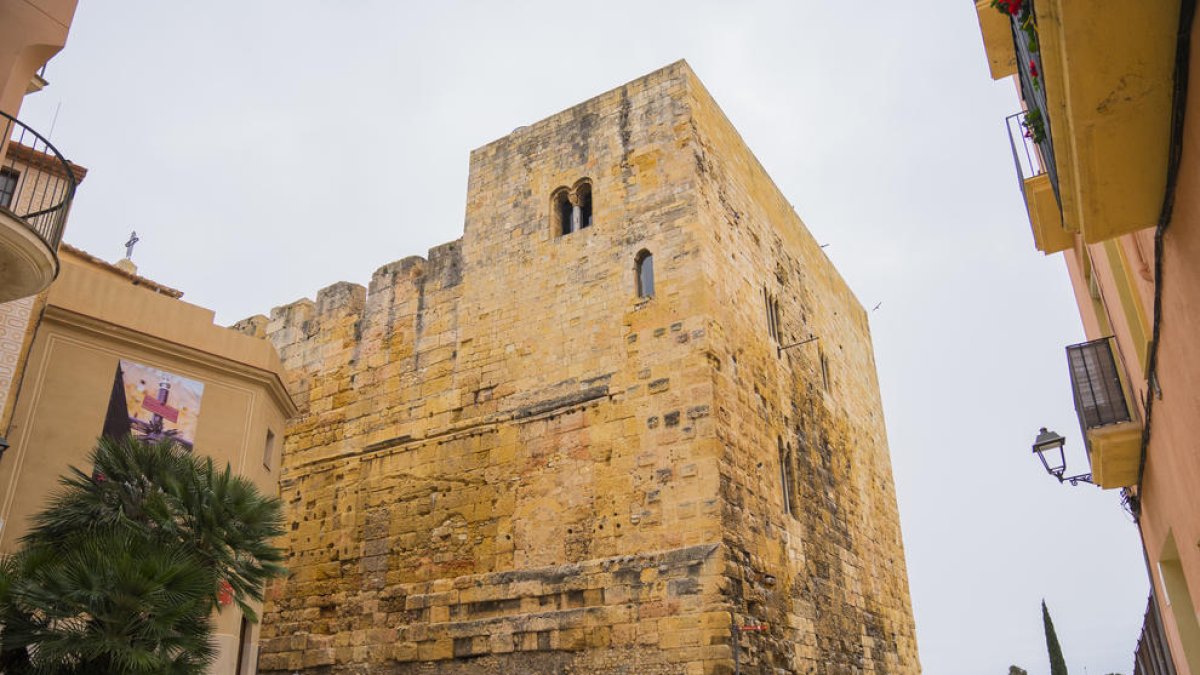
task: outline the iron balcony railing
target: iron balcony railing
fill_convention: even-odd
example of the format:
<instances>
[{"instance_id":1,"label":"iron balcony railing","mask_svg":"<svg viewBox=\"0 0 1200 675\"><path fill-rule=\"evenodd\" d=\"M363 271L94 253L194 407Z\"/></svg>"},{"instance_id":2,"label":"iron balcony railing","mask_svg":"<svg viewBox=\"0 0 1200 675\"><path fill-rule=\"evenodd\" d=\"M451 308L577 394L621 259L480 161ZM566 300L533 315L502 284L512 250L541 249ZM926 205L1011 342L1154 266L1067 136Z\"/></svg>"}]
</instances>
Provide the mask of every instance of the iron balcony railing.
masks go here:
<instances>
[{"instance_id":1,"label":"iron balcony railing","mask_svg":"<svg viewBox=\"0 0 1200 675\"><path fill-rule=\"evenodd\" d=\"M1039 148L1024 125L1025 112L1019 112L1008 116L1005 120L1018 181L1018 187L1021 194L1025 194L1025 181L1040 175L1048 173L1045 160L1041 154ZM1030 206L1027 199L1023 199L1028 212Z\"/></svg>"},{"instance_id":2,"label":"iron balcony railing","mask_svg":"<svg viewBox=\"0 0 1200 675\"><path fill-rule=\"evenodd\" d=\"M1031 139L1037 145L1056 198L1061 203L1059 196L1059 185L1046 94L1046 89L1036 23L1035 0L1023 0L1020 11L1011 18L1019 81L1022 97L1026 104L1026 120L1031 114L1040 118L1040 137Z\"/></svg>"},{"instance_id":3,"label":"iron balcony railing","mask_svg":"<svg viewBox=\"0 0 1200 675\"><path fill-rule=\"evenodd\" d=\"M1142 630L1135 650L1134 675L1176 675L1162 623L1153 593L1149 599Z\"/></svg>"},{"instance_id":4,"label":"iron balcony railing","mask_svg":"<svg viewBox=\"0 0 1200 675\"><path fill-rule=\"evenodd\" d=\"M1036 23L1035 0L1018 0L1014 14L1010 14L1010 24L1016 57L1018 83L1026 109L1005 119L1022 193L1024 193L1024 180L1046 173L1056 199L1061 206L1059 184L1046 97L1046 91ZM1010 6L1010 2L1002 2L1006 6Z\"/></svg>"},{"instance_id":5,"label":"iron balcony railing","mask_svg":"<svg viewBox=\"0 0 1200 675\"><path fill-rule=\"evenodd\" d=\"M57 252L78 181L73 167L49 141L36 131L0 110L0 126L3 130L0 143L0 208L14 216L53 251Z\"/></svg>"},{"instance_id":6,"label":"iron balcony railing","mask_svg":"<svg viewBox=\"0 0 1200 675\"><path fill-rule=\"evenodd\" d=\"M1074 401L1084 438L1090 429L1132 421L1131 411L1122 386L1117 363L1112 348L1111 337L1095 340L1066 347Z\"/></svg>"}]
</instances>

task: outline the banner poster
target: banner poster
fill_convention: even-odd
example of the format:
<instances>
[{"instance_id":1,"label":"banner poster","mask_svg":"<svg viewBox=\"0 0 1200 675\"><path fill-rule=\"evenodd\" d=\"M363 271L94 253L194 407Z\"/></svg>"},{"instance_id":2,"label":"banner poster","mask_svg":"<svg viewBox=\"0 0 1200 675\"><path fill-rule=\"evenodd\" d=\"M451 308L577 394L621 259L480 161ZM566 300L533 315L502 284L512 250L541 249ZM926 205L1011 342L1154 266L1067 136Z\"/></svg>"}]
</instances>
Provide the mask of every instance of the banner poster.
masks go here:
<instances>
[{"instance_id":1,"label":"banner poster","mask_svg":"<svg viewBox=\"0 0 1200 675\"><path fill-rule=\"evenodd\" d=\"M203 391L203 383L132 361L120 360L116 372L104 425L103 436L119 439L131 434L137 440L154 442L170 439L190 451L193 447Z\"/></svg>"}]
</instances>

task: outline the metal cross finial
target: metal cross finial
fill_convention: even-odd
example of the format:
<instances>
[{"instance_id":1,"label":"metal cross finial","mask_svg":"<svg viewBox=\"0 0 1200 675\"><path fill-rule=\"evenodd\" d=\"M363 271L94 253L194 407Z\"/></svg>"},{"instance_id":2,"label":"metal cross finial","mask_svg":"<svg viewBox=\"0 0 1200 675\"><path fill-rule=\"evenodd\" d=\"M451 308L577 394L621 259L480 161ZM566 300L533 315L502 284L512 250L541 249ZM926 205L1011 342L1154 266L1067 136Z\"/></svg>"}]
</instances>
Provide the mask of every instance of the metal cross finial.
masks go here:
<instances>
[{"instance_id":1,"label":"metal cross finial","mask_svg":"<svg viewBox=\"0 0 1200 675\"><path fill-rule=\"evenodd\" d=\"M136 231L131 231L129 240L125 243L126 251L126 258L131 259L134 246L141 240L136 236Z\"/></svg>"}]
</instances>

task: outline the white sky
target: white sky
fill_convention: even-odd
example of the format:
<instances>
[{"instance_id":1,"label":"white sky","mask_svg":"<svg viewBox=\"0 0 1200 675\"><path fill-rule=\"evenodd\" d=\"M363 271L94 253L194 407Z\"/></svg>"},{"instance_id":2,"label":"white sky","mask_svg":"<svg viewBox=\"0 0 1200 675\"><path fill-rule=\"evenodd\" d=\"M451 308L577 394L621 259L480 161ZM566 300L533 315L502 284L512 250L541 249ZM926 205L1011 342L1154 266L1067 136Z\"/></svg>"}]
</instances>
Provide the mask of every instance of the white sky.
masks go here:
<instances>
[{"instance_id":1,"label":"white sky","mask_svg":"<svg viewBox=\"0 0 1200 675\"><path fill-rule=\"evenodd\" d=\"M469 150L682 57L689 61L868 308L883 303L871 316L889 431L923 666L928 675L1002 675L1015 663L1037 675L1048 672L1039 601L1046 598L1073 674L1130 673L1148 585L1136 531L1113 492L1057 485L1028 450L1039 425L1057 429L1080 454L1063 347L1084 339L1060 255L1048 259L1034 249L1002 120L1018 106L1011 83L990 81L972 4L962 0L921 3L870 1L509 3L397 2L82 0L67 47L48 67L49 89L26 100L21 117L44 133L61 104L52 139L64 154L91 169L75 203L66 239L95 254L115 261L131 228L142 236L134 257L144 275L186 291L186 300L213 308L223 324L307 296L340 279L365 284L378 266L461 236ZM1085 469L1078 453L1069 469Z\"/></svg>"}]
</instances>

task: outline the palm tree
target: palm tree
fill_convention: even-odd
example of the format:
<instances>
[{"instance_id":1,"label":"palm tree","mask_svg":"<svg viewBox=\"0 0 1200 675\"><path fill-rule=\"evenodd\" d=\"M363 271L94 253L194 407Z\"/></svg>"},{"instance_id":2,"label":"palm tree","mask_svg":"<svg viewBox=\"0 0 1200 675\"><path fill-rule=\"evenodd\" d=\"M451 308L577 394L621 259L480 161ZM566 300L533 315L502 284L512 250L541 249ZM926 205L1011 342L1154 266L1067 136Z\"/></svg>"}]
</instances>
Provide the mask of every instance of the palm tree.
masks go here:
<instances>
[{"instance_id":1,"label":"palm tree","mask_svg":"<svg viewBox=\"0 0 1200 675\"><path fill-rule=\"evenodd\" d=\"M171 442L145 443L128 438L118 441L102 439L90 457L95 468L90 474L72 467L59 492L36 518L18 553L0 562L0 668L4 673L43 672L68 674L102 672L145 673L201 673L216 653L210 642L211 614L220 607L219 588L227 585L241 611L252 620L257 620L248 602L261 600L265 581L283 574L281 551L270 543L283 532L279 500L262 496L248 480L214 468L212 460L195 457Z\"/></svg>"}]
</instances>

